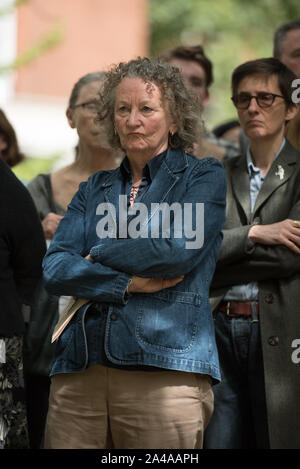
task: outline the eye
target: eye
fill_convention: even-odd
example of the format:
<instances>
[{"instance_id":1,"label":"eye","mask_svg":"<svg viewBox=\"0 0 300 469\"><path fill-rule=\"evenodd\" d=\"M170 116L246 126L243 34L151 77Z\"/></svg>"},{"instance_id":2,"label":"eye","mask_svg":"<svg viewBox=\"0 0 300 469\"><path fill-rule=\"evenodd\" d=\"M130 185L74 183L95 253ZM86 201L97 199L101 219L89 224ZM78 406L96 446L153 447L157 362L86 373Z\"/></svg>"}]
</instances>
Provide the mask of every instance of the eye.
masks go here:
<instances>
[{"instance_id":1,"label":"eye","mask_svg":"<svg viewBox=\"0 0 300 469\"><path fill-rule=\"evenodd\" d=\"M272 100L272 94L264 93L258 93L258 97L260 101L270 102L268 101Z\"/></svg>"},{"instance_id":2,"label":"eye","mask_svg":"<svg viewBox=\"0 0 300 469\"><path fill-rule=\"evenodd\" d=\"M204 84L203 80L197 77L191 77L189 81L191 86L199 88L203 86Z\"/></svg>"},{"instance_id":3,"label":"eye","mask_svg":"<svg viewBox=\"0 0 300 469\"><path fill-rule=\"evenodd\" d=\"M245 103L249 101L250 97L250 95L248 94L241 94L239 95L238 95L236 99L237 101L237 102L241 103Z\"/></svg>"},{"instance_id":4,"label":"eye","mask_svg":"<svg viewBox=\"0 0 300 469\"><path fill-rule=\"evenodd\" d=\"M97 111L97 107L96 103L87 103L85 107L91 112L96 113Z\"/></svg>"},{"instance_id":5,"label":"eye","mask_svg":"<svg viewBox=\"0 0 300 469\"><path fill-rule=\"evenodd\" d=\"M152 111L152 109L148 106L144 105L146 106L143 106L142 110L144 111L142 112L148 113Z\"/></svg>"},{"instance_id":6,"label":"eye","mask_svg":"<svg viewBox=\"0 0 300 469\"><path fill-rule=\"evenodd\" d=\"M118 112L123 113L124 113L128 112L128 108L124 105L120 106L119 105Z\"/></svg>"}]
</instances>

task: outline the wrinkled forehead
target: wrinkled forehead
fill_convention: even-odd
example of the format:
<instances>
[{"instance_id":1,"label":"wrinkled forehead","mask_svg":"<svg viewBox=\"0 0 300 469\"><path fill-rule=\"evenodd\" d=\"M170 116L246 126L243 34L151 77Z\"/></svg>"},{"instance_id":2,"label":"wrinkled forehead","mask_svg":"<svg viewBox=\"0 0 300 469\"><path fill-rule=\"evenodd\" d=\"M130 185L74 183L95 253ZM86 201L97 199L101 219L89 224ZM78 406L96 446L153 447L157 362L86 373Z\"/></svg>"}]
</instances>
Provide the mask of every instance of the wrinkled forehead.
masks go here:
<instances>
[{"instance_id":1,"label":"wrinkled forehead","mask_svg":"<svg viewBox=\"0 0 300 469\"><path fill-rule=\"evenodd\" d=\"M123 78L120 82L116 88L116 99L120 100L124 97L134 96L139 98L158 99L162 104L165 100L162 91L162 85L143 77L138 77L134 76L130 77L129 76Z\"/></svg>"}]
</instances>

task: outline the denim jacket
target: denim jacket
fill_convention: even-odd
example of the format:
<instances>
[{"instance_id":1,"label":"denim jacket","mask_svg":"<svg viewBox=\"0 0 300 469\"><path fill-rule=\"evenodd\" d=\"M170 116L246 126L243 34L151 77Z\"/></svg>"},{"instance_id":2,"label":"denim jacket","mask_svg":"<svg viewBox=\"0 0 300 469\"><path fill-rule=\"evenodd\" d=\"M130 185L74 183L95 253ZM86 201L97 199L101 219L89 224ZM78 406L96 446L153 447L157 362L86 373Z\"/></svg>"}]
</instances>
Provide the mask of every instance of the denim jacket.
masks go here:
<instances>
[{"instance_id":1,"label":"denim jacket","mask_svg":"<svg viewBox=\"0 0 300 469\"><path fill-rule=\"evenodd\" d=\"M209 287L214 272L222 237L221 231L225 220L226 183L224 170L221 164L213 158L199 159L180 150L169 149L149 186L140 198L143 208L136 217L129 215L124 221L119 202L124 182L120 168L96 173L86 182L80 184L79 190L70 204L66 215L61 222L48 250L43 263L45 284L50 293L86 298L103 305L105 313L105 327L104 348L107 359L113 364L120 366L145 366L207 374L219 381L220 376L213 321L209 301ZM100 344L90 338L84 318L88 306L84 306L76 314L58 340L52 373L79 371L87 366L89 353L93 353ZM132 275L170 278L184 274L184 279L174 287L150 294L142 293L127 294L126 290ZM160 229L163 217L159 218L155 212L164 203L169 206L180 201L180 208L192 207L191 212L183 210L181 233L171 212L168 237L150 235ZM203 230L204 239L202 245L190 243L192 233L186 233L187 213L194 232ZM141 228L139 237L124 235L124 228L130 221ZM204 204L204 222L197 226L196 204ZM110 234L104 237L104 216ZM85 260L88 253L92 256L94 263ZM94 320L93 329L97 327L97 316Z\"/></svg>"}]
</instances>

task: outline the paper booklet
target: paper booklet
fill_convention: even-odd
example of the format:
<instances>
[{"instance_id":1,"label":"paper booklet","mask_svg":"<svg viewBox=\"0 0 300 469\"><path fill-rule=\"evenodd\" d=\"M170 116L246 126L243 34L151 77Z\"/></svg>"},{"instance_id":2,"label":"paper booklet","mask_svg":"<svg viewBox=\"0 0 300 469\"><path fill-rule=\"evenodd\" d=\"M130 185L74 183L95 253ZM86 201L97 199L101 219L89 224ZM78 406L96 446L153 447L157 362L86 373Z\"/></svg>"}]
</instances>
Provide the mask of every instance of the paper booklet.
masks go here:
<instances>
[{"instance_id":1,"label":"paper booklet","mask_svg":"<svg viewBox=\"0 0 300 469\"><path fill-rule=\"evenodd\" d=\"M58 338L72 318L78 309L85 304L91 301L90 299L81 299L83 298L76 299L72 297L62 312L56 325L53 333L51 343L52 343Z\"/></svg>"}]
</instances>

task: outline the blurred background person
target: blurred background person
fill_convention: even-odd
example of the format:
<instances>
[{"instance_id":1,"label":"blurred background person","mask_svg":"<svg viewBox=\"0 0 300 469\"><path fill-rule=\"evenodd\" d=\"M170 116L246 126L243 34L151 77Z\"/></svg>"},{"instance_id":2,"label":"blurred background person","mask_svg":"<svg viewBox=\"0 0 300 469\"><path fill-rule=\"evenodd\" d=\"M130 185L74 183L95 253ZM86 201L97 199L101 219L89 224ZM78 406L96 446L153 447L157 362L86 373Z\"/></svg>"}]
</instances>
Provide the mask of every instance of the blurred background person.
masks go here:
<instances>
[{"instance_id":1,"label":"blurred background person","mask_svg":"<svg viewBox=\"0 0 300 469\"><path fill-rule=\"evenodd\" d=\"M204 109L208 106L210 99L210 95L209 88L213 82L213 64L206 55L201 45L193 46L179 46L161 54L160 58L179 68L182 74L186 86L194 92L200 100L201 104ZM200 136L195 155L202 157L213 156L220 160L234 156L239 155L239 147L238 143L216 137L214 133L206 129L204 135Z\"/></svg>"},{"instance_id":2,"label":"blurred background person","mask_svg":"<svg viewBox=\"0 0 300 469\"><path fill-rule=\"evenodd\" d=\"M20 151L15 131L2 109L0 109L0 157L11 167L13 167L19 163L24 160L24 154Z\"/></svg>"},{"instance_id":3,"label":"blurred background person","mask_svg":"<svg viewBox=\"0 0 300 469\"><path fill-rule=\"evenodd\" d=\"M23 339L25 331L25 323L23 315L22 306L32 304L34 292L42 273L41 264L45 251L45 242L41 225L33 202L26 188L16 177L5 162L0 159L0 215L1 219L0 228L0 384L0 448L9 449L24 449L29 447L23 371ZM17 157L14 152L10 158Z\"/></svg>"},{"instance_id":4,"label":"blurred background person","mask_svg":"<svg viewBox=\"0 0 300 469\"><path fill-rule=\"evenodd\" d=\"M293 71L296 77L300 79L300 19L298 19L282 24L275 32L273 46L274 47L273 56L277 58ZM290 143L300 151L300 109L294 119L287 125L286 136Z\"/></svg>"},{"instance_id":5,"label":"blurred background person","mask_svg":"<svg viewBox=\"0 0 300 469\"><path fill-rule=\"evenodd\" d=\"M100 88L104 75L101 71L85 75L77 81L72 90L66 114L70 127L76 129L79 138L73 163L50 174L41 174L34 178L28 185L28 189L35 203L43 227L44 235L48 245L53 237L56 230L81 182L87 180L89 176L98 171L112 169L119 165L122 157L121 152L113 151L109 145L102 125L96 121ZM50 383L49 374L53 351L51 340L52 332L61 311L68 301L67 297L60 298L48 294L41 283L37 292L31 313L31 317L25 343L25 361L28 404L28 417L31 447L36 449L41 446L48 404L49 387Z\"/></svg>"},{"instance_id":6,"label":"blurred background person","mask_svg":"<svg viewBox=\"0 0 300 469\"><path fill-rule=\"evenodd\" d=\"M213 128L213 133L217 136L215 137L220 138L231 141L239 145L240 128L240 124L238 120L230 120Z\"/></svg>"}]
</instances>

